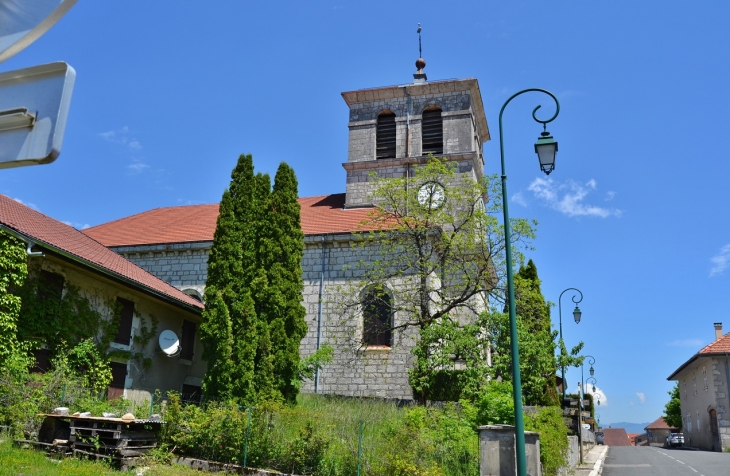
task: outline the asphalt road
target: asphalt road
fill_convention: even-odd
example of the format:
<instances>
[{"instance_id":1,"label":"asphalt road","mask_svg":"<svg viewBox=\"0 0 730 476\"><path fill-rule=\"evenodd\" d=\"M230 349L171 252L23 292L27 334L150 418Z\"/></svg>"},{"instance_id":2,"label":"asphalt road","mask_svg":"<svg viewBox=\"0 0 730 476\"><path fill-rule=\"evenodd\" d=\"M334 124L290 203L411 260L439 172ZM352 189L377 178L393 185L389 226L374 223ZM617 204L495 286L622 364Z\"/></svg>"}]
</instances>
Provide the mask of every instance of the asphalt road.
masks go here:
<instances>
[{"instance_id":1,"label":"asphalt road","mask_svg":"<svg viewBox=\"0 0 730 476\"><path fill-rule=\"evenodd\" d=\"M604 465L602 476L651 476L655 475L668 476L730 476L730 453L719 453L650 447L610 447Z\"/></svg>"}]
</instances>

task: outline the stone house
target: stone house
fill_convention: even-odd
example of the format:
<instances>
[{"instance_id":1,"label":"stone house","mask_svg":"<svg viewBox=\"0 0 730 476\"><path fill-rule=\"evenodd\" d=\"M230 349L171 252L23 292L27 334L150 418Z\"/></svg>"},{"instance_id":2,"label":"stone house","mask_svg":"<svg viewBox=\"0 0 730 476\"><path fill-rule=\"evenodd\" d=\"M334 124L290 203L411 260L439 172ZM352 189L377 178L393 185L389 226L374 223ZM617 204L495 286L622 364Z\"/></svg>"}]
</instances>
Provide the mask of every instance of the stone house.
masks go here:
<instances>
[{"instance_id":1,"label":"stone house","mask_svg":"<svg viewBox=\"0 0 730 476\"><path fill-rule=\"evenodd\" d=\"M352 268L366 253L352 244L373 206L373 176L411 178L416 167L427 162L430 153L457 164L457 176L480 180L483 174L482 144L490 138L477 79L465 79L427 82L423 63L410 84L346 92L342 95L349 109L349 141L347 161L341 165L346 171L345 193L300 198L302 227L305 237L303 268L304 287L303 301L309 331L301 344L301 355L306 357L326 342L335 348L334 361L320 372L313 382L305 382L304 391L354 396L374 396L399 399L413 399L407 373L415 360L411 352L418 334L414 329L398 334L372 332L365 322L381 321L388 327L397 325L405 318L387 306L371 316L362 311L357 321L339 319L330 304L335 294L353 280ZM207 257L212 245L218 211L216 204L155 209L83 230L86 234L185 293L198 299L202 299L207 273ZM398 298L398 283L390 283L386 303ZM343 340L353 338L364 344L356 351L343 344ZM362 289L363 303L369 298L369 290ZM426 184L413 183L414 190Z\"/></svg>"},{"instance_id":2,"label":"stone house","mask_svg":"<svg viewBox=\"0 0 730 476\"><path fill-rule=\"evenodd\" d=\"M666 439L672 432L678 432L679 429L671 427L666 422L663 417L659 417L659 418L647 426L645 428L646 439L651 446L664 446Z\"/></svg>"},{"instance_id":3,"label":"stone house","mask_svg":"<svg viewBox=\"0 0 730 476\"><path fill-rule=\"evenodd\" d=\"M715 341L706 346L684 363L667 378L679 383L684 440L686 445L710 451L724 451L730 448L730 416L727 412L730 408L730 401L727 397L730 393L730 334L722 335L722 323L715 323Z\"/></svg>"},{"instance_id":4,"label":"stone house","mask_svg":"<svg viewBox=\"0 0 730 476\"><path fill-rule=\"evenodd\" d=\"M139 401L148 400L156 389L163 391L176 390L194 397L200 395L202 379L206 367L202 359L198 330L203 304L136 265L70 226L53 219L5 196L0 195L0 229L26 243L29 275L37 277L53 289L59 300L73 286L104 319L110 319L117 309L121 309L120 323L110 347L121 351L112 360L111 368L113 377L108 393L110 398L121 396ZM158 335L165 330L174 332L179 338L179 352L171 357L160 351ZM37 368L42 371L48 369L48 349L40 349L36 352ZM151 333L156 321L157 332L144 345L137 338L145 329ZM135 354L148 359L151 364L147 369L134 358L126 357Z\"/></svg>"}]
</instances>

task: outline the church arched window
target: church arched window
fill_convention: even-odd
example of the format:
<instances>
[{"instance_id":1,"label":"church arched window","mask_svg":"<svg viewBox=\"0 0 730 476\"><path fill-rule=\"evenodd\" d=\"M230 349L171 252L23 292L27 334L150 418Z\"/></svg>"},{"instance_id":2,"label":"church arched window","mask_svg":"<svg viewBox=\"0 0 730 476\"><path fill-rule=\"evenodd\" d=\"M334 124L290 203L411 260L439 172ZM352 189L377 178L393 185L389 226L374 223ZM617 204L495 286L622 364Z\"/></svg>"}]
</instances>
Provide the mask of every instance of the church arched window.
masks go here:
<instances>
[{"instance_id":1,"label":"church arched window","mask_svg":"<svg viewBox=\"0 0 730 476\"><path fill-rule=\"evenodd\" d=\"M390 111L383 111L377 117L376 140L376 159L395 158L396 156L396 127L395 114Z\"/></svg>"},{"instance_id":2,"label":"church arched window","mask_svg":"<svg viewBox=\"0 0 730 476\"><path fill-rule=\"evenodd\" d=\"M422 114L422 155L432 154L437 155L443 154L443 126L442 113L441 109L436 106L429 106Z\"/></svg>"},{"instance_id":3,"label":"church arched window","mask_svg":"<svg viewBox=\"0 0 730 476\"><path fill-rule=\"evenodd\" d=\"M363 344L367 346L392 346L392 298L390 293L381 287L373 287L367 289L363 294L362 300L363 320Z\"/></svg>"}]
</instances>

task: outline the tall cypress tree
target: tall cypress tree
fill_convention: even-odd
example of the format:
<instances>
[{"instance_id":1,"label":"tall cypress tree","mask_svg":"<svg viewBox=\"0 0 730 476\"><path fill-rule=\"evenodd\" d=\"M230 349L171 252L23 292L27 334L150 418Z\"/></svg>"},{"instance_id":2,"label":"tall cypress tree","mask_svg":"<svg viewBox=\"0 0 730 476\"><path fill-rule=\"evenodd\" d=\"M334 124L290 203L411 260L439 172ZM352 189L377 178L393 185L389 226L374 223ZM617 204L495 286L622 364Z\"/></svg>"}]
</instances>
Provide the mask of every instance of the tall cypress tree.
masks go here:
<instances>
[{"instance_id":1,"label":"tall cypress tree","mask_svg":"<svg viewBox=\"0 0 730 476\"><path fill-rule=\"evenodd\" d=\"M201 339L205 349L203 355L209 367L204 380L204 391L212 398L233 399L243 404L253 403L255 396L253 386L255 350L257 346L256 319L255 310L246 283L246 273L244 256L250 255L250 250L243 247L241 243L249 243L252 232L243 219L255 205L251 203L252 196L253 162L251 155L241 155L231 175L231 183L222 196L213 245L209 257L205 296L206 307L203 313L203 322L201 326Z\"/></svg>"},{"instance_id":2,"label":"tall cypress tree","mask_svg":"<svg viewBox=\"0 0 730 476\"><path fill-rule=\"evenodd\" d=\"M557 396L555 376L557 371L554 337L551 329L550 308L541 291L541 282L538 276L537 269L533 261L529 260L526 266L521 267L515 277L516 297L516 314L527 332L533 336L534 342L530 349L522 346L520 355L523 378L523 394L528 405L557 405L559 401Z\"/></svg>"},{"instance_id":3,"label":"tall cypress tree","mask_svg":"<svg viewBox=\"0 0 730 476\"><path fill-rule=\"evenodd\" d=\"M301 303L303 287L302 272L303 244L296 178L292 169L283 162L279 167L272 192L271 181L267 174L255 174L251 155L241 155L232 175L231 184L223 196L212 250L209 259L209 271L206 283L206 305L201 332L206 351L204 356L209 367L204 383L206 393L218 398L232 398L245 405L262 399L295 402L298 391L299 349L301 340L306 333L305 310Z\"/></svg>"}]
</instances>

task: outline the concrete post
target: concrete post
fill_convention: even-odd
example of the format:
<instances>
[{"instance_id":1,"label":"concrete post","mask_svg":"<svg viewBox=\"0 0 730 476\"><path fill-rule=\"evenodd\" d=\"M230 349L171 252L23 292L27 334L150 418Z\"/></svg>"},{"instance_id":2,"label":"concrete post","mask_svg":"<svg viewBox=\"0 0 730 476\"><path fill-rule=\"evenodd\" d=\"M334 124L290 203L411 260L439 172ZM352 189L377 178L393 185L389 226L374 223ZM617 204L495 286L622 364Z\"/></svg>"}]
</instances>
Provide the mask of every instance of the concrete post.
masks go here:
<instances>
[{"instance_id":1,"label":"concrete post","mask_svg":"<svg viewBox=\"0 0 730 476\"><path fill-rule=\"evenodd\" d=\"M480 438L480 476L514 476L516 472L516 463L514 427L509 425L489 425L478 427ZM526 431L525 438L527 465L527 476L541 476L539 433Z\"/></svg>"}]
</instances>

